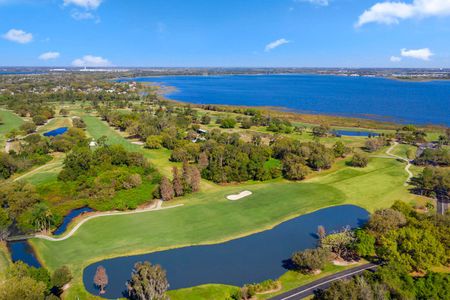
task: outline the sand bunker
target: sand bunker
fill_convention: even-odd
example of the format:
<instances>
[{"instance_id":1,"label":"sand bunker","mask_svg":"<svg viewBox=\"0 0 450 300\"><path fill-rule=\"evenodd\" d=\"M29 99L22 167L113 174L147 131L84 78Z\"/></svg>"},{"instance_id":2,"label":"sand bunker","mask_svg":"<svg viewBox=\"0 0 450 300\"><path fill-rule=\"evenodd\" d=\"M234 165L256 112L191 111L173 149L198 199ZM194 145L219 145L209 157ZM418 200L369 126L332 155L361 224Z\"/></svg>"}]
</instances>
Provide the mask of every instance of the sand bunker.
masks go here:
<instances>
[{"instance_id":1,"label":"sand bunker","mask_svg":"<svg viewBox=\"0 0 450 300\"><path fill-rule=\"evenodd\" d=\"M244 191L238 194L230 195L226 197L228 200L232 200L233 201L241 199L248 196L252 194L252 192L250 191Z\"/></svg>"}]
</instances>

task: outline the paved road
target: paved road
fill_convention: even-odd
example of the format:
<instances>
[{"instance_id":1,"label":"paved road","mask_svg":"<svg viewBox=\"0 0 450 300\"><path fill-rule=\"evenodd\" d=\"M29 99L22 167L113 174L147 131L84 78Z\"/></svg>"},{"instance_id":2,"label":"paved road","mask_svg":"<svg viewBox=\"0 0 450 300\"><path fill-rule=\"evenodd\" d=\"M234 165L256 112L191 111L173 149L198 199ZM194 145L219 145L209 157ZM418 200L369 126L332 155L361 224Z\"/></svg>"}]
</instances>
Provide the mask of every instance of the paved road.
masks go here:
<instances>
[{"instance_id":1,"label":"paved road","mask_svg":"<svg viewBox=\"0 0 450 300\"><path fill-rule=\"evenodd\" d=\"M332 282L338 280L351 277L360 273L366 270L376 269L379 266L375 264L370 263L363 265L340 272L323 278L310 283L287 292L274 297L269 300L295 300L302 299L308 296L313 295L315 290L322 289L326 289L330 286Z\"/></svg>"}]
</instances>

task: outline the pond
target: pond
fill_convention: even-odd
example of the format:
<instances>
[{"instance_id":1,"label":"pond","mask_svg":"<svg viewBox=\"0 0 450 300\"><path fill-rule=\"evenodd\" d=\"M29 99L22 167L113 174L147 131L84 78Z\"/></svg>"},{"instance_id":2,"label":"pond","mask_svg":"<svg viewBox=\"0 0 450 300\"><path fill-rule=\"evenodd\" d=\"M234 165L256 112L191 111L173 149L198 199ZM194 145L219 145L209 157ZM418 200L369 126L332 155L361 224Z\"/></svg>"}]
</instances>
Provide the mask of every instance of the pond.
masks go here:
<instances>
[{"instance_id":1,"label":"pond","mask_svg":"<svg viewBox=\"0 0 450 300\"><path fill-rule=\"evenodd\" d=\"M375 136L379 136L379 134L374 132L362 131L341 130L334 130L332 131L335 135L340 136L347 136L364 137Z\"/></svg>"},{"instance_id":2,"label":"pond","mask_svg":"<svg viewBox=\"0 0 450 300\"><path fill-rule=\"evenodd\" d=\"M8 242L8 247L11 254L12 261L15 262L20 260L27 264L27 265L32 266L37 268L41 267L41 265L39 261L38 261L36 257L33 249L29 244L27 240L19 240L21 241Z\"/></svg>"},{"instance_id":3,"label":"pond","mask_svg":"<svg viewBox=\"0 0 450 300\"><path fill-rule=\"evenodd\" d=\"M62 223L53 233L55 235L60 235L64 233L67 229L68 226L73 219L85 213L94 211L92 208L88 207L83 207L81 208L72 210L70 213L65 216Z\"/></svg>"},{"instance_id":4,"label":"pond","mask_svg":"<svg viewBox=\"0 0 450 300\"><path fill-rule=\"evenodd\" d=\"M99 295L99 290L93 285L93 280L96 269L99 265L105 266L109 279L109 284L103 297L108 298L118 298L126 295L126 282L130 279L132 270L135 263L141 261L149 261L153 264L160 264L166 271L171 290L211 283L227 284L237 286L277 278L287 271L286 264L293 252L315 247L317 240L316 232L319 225L324 226L327 232L339 230L348 225L353 228L361 226L368 220L369 214L365 209L351 205L344 205L324 209L289 220L269 230L219 244L209 245L192 246L140 255L115 258L105 260L89 265L83 272L83 281L87 290L94 295Z\"/></svg>"},{"instance_id":5,"label":"pond","mask_svg":"<svg viewBox=\"0 0 450 300\"><path fill-rule=\"evenodd\" d=\"M51 137L63 134L64 133L68 130L68 127L61 127L56 129L55 129L51 131L49 131L43 134L44 136Z\"/></svg>"}]
</instances>

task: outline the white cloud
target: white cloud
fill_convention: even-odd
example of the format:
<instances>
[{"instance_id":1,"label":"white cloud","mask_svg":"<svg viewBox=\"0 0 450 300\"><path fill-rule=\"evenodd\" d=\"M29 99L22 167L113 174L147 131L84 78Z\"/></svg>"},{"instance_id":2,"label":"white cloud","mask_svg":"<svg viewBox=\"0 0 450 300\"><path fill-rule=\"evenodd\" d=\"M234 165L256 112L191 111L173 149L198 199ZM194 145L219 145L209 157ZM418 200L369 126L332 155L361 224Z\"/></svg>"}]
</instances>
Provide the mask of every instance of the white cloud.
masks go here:
<instances>
[{"instance_id":1,"label":"white cloud","mask_svg":"<svg viewBox=\"0 0 450 300\"><path fill-rule=\"evenodd\" d=\"M391 62L399 62L403 59L401 57L395 56L391 56L390 59Z\"/></svg>"},{"instance_id":2,"label":"white cloud","mask_svg":"<svg viewBox=\"0 0 450 300\"><path fill-rule=\"evenodd\" d=\"M8 40L11 41L19 43L24 44L31 42L33 38L33 35L22 30L14 29L12 29L3 35L3 38Z\"/></svg>"},{"instance_id":3,"label":"white cloud","mask_svg":"<svg viewBox=\"0 0 450 300\"><path fill-rule=\"evenodd\" d=\"M430 58L430 57L434 55L430 50L429 48L415 49L408 50L404 48L405 49L401 49L401 56L404 57L412 58L417 59L428 61Z\"/></svg>"},{"instance_id":4,"label":"white cloud","mask_svg":"<svg viewBox=\"0 0 450 300\"><path fill-rule=\"evenodd\" d=\"M356 27L360 27L368 23L395 24L399 24L400 20L415 18L421 18L439 16L450 16L450 0L413 0L413 3L397 2L381 2L377 3L360 15L358 21L355 25Z\"/></svg>"},{"instance_id":5,"label":"white cloud","mask_svg":"<svg viewBox=\"0 0 450 300\"><path fill-rule=\"evenodd\" d=\"M293 0L296 2L308 2L314 5L323 6L328 6L329 4L329 0Z\"/></svg>"},{"instance_id":6,"label":"white cloud","mask_svg":"<svg viewBox=\"0 0 450 300\"><path fill-rule=\"evenodd\" d=\"M290 43L290 41L283 38L281 38L266 45L265 50L267 52L268 52L282 45Z\"/></svg>"},{"instance_id":7,"label":"white cloud","mask_svg":"<svg viewBox=\"0 0 450 300\"><path fill-rule=\"evenodd\" d=\"M64 5L73 5L77 6L82 7L85 9L91 9L95 10L96 9L101 5L102 1L103 0L64 0Z\"/></svg>"},{"instance_id":8,"label":"white cloud","mask_svg":"<svg viewBox=\"0 0 450 300\"><path fill-rule=\"evenodd\" d=\"M112 65L110 61L102 57L98 56L88 55L86 55L81 58L75 59L72 63L73 66L80 67L105 67L110 66Z\"/></svg>"},{"instance_id":9,"label":"white cloud","mask_svg":"<svg viewBox=\"0 0 450 300\"><path fill-rule=\"evenodd\" d=\"M96 18L92 13L88 12L81 12L77 10L76 10L71 13L71 17L76 20L85 20L94 19Z\"/></svg>"},{"instance_id":10,"label":"white cloud","mask_svg":"<svg viewBox=\"0 0 450 300\"><path fill-rule=\"evenodd\" d=\"M48 52L41 54L39 57L40 60L49 60L56 59L60 57L60 53L58 52Z\"/></svg>"}]
</instances>

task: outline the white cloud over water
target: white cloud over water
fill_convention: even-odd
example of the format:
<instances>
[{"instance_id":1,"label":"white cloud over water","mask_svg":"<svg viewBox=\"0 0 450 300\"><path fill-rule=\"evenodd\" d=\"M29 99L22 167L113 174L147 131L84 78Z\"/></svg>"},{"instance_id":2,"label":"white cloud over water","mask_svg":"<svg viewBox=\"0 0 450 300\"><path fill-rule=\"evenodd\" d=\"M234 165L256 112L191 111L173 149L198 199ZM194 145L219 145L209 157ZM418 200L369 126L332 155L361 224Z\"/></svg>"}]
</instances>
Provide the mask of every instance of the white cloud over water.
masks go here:
<instances>
[{"instance_id":1,"label":"white cloud over water","mask_svg":"<svg viewBox=\"0 0 450 300\"><path fill-rule=\"evenodd\" d=\"M39 58L41 60L49 60L56 59L60 57L60 53L58 52L54 52L50 51L52 52L47 52L40 55Z\"/></svg>"},{"instance_id":2,"label":"white cloud over water","mask_svg":"<svg viewBox=\"0 0 450 300\"><path fill-rule=\"evenodd\" d=\"M284 38L280 38L282 39L279 39L270 43L265 46L265 52L269 52L274 49L285 44L291 43L290 42L290 41Z\"/></svg>"},{"instance_id":3,"label":"white cloud over water","mask_svg":"<svg viewBox=\"0 0 450 300\"><path fill-rule=\"evenodd\" d=\"M377 3L365 11L360 15L355 27L360 27L368 23L393 24L398 24L401 20L417 18L417 19L429 17L450 16L450 0L413 0L412 3L387 1Z\"/></svg>"},{"instance_id":4,"label":"white cloud over water","mask_svg":"<svg viewBox=\"0 0 450 300\"><path fill-rule=\"evenodd\" d=\"M107 67L112 65L110 61L100 56L86 55L81 58L75 59L72 63L73 66L80 67Z\"/></svg>"},{"instance_id":5,"label":"white cloud over water","mask_svg":"<svg viewBox=\"0 0 450 300\"><path fill-rule=\"evenodd\" d=\"M391 56L390 59L391 62L399 62L403 59L401 57L395 56Z\"/></svg>"},{"instance_id":6,"label":"white cloud over water","mask_svg":"<svg viewBox=\"0 0 450 300\"><path fill-rule=\"evenodd\" d=\"M31 42L33 39L33 35L22 30L16 29L11 29L1 37L5 38L4 39L14 42L24 44Z\"/></svg>"}]
</instances>

